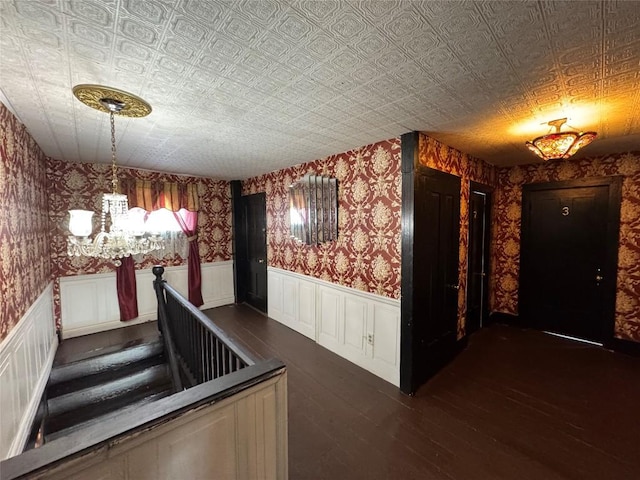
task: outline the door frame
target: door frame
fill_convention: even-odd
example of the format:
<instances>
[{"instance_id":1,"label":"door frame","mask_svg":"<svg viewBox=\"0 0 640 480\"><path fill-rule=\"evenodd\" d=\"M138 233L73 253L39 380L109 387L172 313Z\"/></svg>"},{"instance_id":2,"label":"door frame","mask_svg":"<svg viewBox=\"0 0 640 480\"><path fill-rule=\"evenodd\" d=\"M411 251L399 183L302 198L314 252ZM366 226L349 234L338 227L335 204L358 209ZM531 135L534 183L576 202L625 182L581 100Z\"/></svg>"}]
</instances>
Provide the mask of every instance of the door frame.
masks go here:
<instances>
[{"instance_id":1,"label":"door frame","mask_svg":"<svg viewBox=\"0 0 640 480\"><path fill-rule=\"evenodd\" d=\"M418 262L421 252L420 246L415 244L415 234L416 210L415 201L417 192L416 187L417 176L423 172L440 171L423 166L419 162L419 132L415 131L401 135L402 212L401 243L401 311L400 334L400 389L404 394L413 395L424 382L418 383L419 377L415 364L415 359L418 354L414 332L414 327L418 313L415 308L414 295L420 294L419 286L414 284L415 277L414 270L416 266L414 260ZM454 340L455 344L451 353L452 358L467 345L467 336ZM456 176L443 171L440 173ZM459 273L456 283L459 279Z\"/></svg>"},{"instance_id":2,"label":"door frame","mask_svg":"<svg viewBox=\"0 0 640 480\"><path fill-rule=\"evenodd\" d=\"M485 276L483 279L483 303L480 329L489 323L489 316L490 312L489 305L489 283L491 268L491 244L492 222L493 194L494 188L488 185L473 181L469 181L469 207L471 200L471 192L476 191L486 194L485 215L484 247L482 253L484 258L485 272ZM466 304L468 308L469 303L470 289L469 290L471 272L470 265L470 255L468 253L467 264L467 279ZM472 251L471 250L471 209L468 208L469 218L468 227L469 237L468 252ZM468 310L465 316L465 336L469 334L469 315Z\"/></svg>"},{"instance_id":3,"label":"door frame","mask_svg":"<svg viewBox=\"0 0 640 480\"><path fill-rule=\"evenodd\" d=\"M603 310L602 341L605 346L610 346L614 340L615 324L615 311L620 221L622 181L623 176L608 176L604 177L592 177L580 179L526 184L522 186L522 199L521 208L522 214L520 243L521 263L526 259L529 229L529 213L526 208L529 193L539 191L569 189L584 187L595 187L608 186L607 228L605 235L605 245L604 266L605 272L610 272L613 280L603 285ZM522 311L522 299L527 297L523 287L523 281L522 268L520 268L518 285L519 313L526 326L532 327L531 321L527 319L526 311ZM526 307L526 300L523 305Z\"/></svg>"},{"instance_id":4,"label":"door frame","mask_svg":"<svg viewBox=\"0 0 640 480\"><path fill-rule=\"evenodd\" d=\"M248 235L246 218L243 215L243 207L249 196L261 196L264 200L265 208L266 209L266 192L261 192L250 195L242 195L241 181L231 181L232 208L234 259L234 281L236 304L246 304L257 311L266 315L268 312L268 280L266 254L268 247L265 231L265 260L264 264L265 296L265 311L260 310L248 302L248 287L246 278L248 272L242 269L242 265L244 261L248 261L247 240ZM265 228L266 228L266 210L265 209Z\"/></svg>"}]
</instances>

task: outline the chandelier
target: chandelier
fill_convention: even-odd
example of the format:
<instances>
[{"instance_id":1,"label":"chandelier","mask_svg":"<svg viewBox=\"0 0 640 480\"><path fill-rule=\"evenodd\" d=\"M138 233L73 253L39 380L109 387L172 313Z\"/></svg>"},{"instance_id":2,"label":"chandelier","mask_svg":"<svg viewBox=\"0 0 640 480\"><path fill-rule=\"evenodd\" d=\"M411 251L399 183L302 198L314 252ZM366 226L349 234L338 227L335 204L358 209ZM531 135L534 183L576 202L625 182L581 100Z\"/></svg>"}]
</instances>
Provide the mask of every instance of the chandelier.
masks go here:
<instances>
[{"instance_id":1,"label":"chandelier","mask_svg":"<svg viewBox=\"0 0 640 480\"><path fill-rule=\"evenodd\" d=\"M115 128L114 116L144 117L152 111L150 105L139 97L123 91L98 85L78 85L73 88L73 92L77 99L88 106L110 114L112 164L111 165L111 193L103 193L102 198L101 228L94 238L90 238L93 229L92 220L94 212L86 210L70 210L69 229L71 233L67 240L67 252L69 256L82 256L109 259L118 267L121 263L121 258L136 254L145 254L164 247L163 239L159 236L146 234L130 223L128 212L128 197L118 192L118 185L116 155Z\"/></svg>"},{"instance_id":2,"label":"chandelier","mask_svg":"<svg viewBox=\"0 0 640 480\"><path fill-rule=\"evenodd\" d=\"M555 132L550 133L539 137L531 141L527 141L525 144L531 151L544 160L548 160L567 159L573 155L581 148L591 143L597 136L597 132L581 132L569 131L561 132L561 128L566 122L568 118L563 118L548 122L549 127L555 127Z\"/></svg>"}]
</instances>

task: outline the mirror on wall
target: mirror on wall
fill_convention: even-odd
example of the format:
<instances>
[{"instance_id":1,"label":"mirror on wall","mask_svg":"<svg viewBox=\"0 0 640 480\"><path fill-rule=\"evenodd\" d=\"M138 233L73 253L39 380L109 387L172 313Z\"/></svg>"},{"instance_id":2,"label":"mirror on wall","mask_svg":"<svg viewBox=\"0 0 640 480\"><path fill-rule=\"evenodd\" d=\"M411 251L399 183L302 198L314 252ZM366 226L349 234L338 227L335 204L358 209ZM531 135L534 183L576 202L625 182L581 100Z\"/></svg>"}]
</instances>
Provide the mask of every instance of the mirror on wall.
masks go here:
<instances>
[{"instance_id":1,"label":"mirror on wall","mask_svg":"<svg viewBox=\"0 0 640 480\"><path fill-rule=\"evenodd\" d=\"M302 243L309 245L315 245L336 240L338 236L338 210L337 179L318 175L307 174L289 187L291 236L295 238Z\"/></svg>"}]
</instances>

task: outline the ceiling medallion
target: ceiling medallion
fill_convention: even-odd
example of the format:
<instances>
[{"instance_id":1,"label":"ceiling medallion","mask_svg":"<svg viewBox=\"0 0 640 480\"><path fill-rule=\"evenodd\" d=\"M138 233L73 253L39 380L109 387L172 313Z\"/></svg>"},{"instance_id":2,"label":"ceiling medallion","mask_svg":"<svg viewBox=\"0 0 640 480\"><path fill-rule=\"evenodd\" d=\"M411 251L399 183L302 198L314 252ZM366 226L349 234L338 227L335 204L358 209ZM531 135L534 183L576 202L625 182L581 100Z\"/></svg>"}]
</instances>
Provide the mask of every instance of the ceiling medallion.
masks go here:
<instances>
[{"instance_id":1,"label":"ceiling medallion","mask_svg":"<svg viewBox=\"0 0 640 480\"><path fill-rule=\"evenodd\" d=\"M133 94L117 89L100 85L88 84L81 84L73 87L73 93L81 102L90 107L106 113L112 113L111 105L106 104L104 100L109 100L113 102L122 104L122 107L115 113L121 116L134 117L144 117L150 114L152 110L151 106L147 102Z\"/></svg>"},{"instance_id":2,"label":"ceiling medallion","mask_svg":"<svg viewBox=\"0 0 640 480\"><path fill-rule=\"evenodd\" d=\"M588 132L581 132L569 131L561 132L561 128L566 122L568 118L563 118L548 122L549 127L555 127L555 132L538 137L531 141L525 143L530 150L545 161L550 160L566 159L572 156L581 148L591 143L597 137L597 133L592 131Z\"/></svg>"}]
</instances>

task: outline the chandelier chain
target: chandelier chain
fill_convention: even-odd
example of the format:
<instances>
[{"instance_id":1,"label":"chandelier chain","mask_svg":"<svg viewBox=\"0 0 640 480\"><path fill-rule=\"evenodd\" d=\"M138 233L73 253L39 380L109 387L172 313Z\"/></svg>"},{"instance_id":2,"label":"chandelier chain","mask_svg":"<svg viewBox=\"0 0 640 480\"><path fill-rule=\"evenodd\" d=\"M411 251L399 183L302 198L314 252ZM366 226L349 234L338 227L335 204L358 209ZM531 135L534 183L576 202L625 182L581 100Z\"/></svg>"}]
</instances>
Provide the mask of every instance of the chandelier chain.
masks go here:
<instances>
[{"instance_id":1,"label":"chandelier chain","mask_svg":"<svg viewBox=\"0 0 640 480\"><path fill-rule=\"evenodd\" d=\"M116 152L115 129L114 113L112 110L110 113L111 143L112 161L111 167L112 173L112 193L116 194L118 190L117 166L116 163Z\"/></svg>"}]
</instances>

